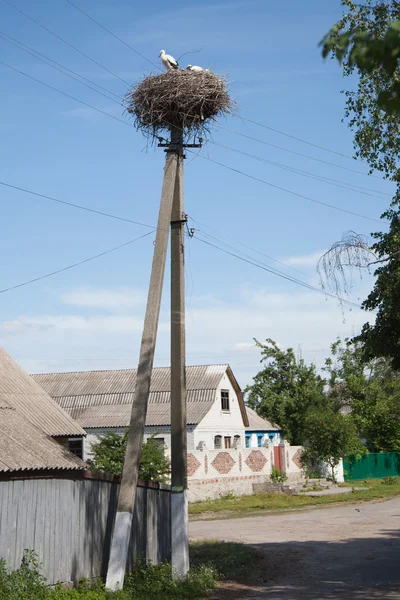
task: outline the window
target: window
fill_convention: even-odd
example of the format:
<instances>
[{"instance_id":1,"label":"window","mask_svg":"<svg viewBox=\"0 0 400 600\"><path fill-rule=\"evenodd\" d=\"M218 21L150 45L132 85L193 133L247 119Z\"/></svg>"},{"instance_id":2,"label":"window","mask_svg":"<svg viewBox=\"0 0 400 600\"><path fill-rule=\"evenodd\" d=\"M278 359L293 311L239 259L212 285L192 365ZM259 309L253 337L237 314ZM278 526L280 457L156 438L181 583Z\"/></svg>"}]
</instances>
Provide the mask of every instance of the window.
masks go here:
<instances>
[{"instance_id":1,"label":"window","mask_svg":"<svg viewBox=\"0 0 400 600\"><path fill-rule=\"evenodd\" d=\"M239 448L241 443L241 437L240 435L236 435L234 436L234 440L233 447L235 448Z\"/></svg>"},{"instance_id":2,"label":"window","mask_svg":"<svg viewBox=\"0 0 400 600\"><path fill-rule=\"evenodd\" d=\"M262 447L263 446L263 442L264 434L257 434L258 447Z\"/></svg>"},{"instance_id":3,"label":"window","mask_svg":"<svg viewBox=\"0 0 400 600\"><path fill-rule=\"evenodd\" d=\"M230 410L229 391L230 390L221 390L221 407L223 411L228 411Z\"/></svg>"},{"instance_id":4,"label":"window","mask_svg":"<svg viewBox=\"0 0 400 600\"><path fill-rule=\"evenodd\" d=\"M217 449L223 448L222 447L222 436L220 435L216 435L214 439L214 448Z\"/></svg>"},{"instance_id":5,"label":"window","mask_svg":"<svg viewBox=\"0 0 400 600\"><path fill-rule=\"evenodd\" d=\"M155 439L155 440L161 448L164 448L165 446L165 438L160 438L162 437L158 438L158 437L153 439Z\"/></svg>"},{"instance_id":6,"label":"window","mask_svg":"<svg viewBox=\"0 0 400 600\"><path fill-rule=\"evenodd\" d=\"M251 440L251 434L246 434L245 441L246 448L250 448Z\"/></svg>"},{"instance_id":7,"label":"window","mask_svg":"<svg viewBox=\"0 0 400 600\"><path fill-rule=\"evenodd\" d=\"M68 442L68 448L70 452L71 452L78 457L78 458L83 459L83 440L81 439L69 439Z\"/></svg>"},{"instance_id":8,"label":"window","mask_svg":"<svg viewBox=\"0 0 400 600\"><path fill-rule=\"evenodd\" d=\"M231 437L227 436L225 437L224 438L224 445L225 449L227 449L231 448Z\"/></svg>"}]
</instances>

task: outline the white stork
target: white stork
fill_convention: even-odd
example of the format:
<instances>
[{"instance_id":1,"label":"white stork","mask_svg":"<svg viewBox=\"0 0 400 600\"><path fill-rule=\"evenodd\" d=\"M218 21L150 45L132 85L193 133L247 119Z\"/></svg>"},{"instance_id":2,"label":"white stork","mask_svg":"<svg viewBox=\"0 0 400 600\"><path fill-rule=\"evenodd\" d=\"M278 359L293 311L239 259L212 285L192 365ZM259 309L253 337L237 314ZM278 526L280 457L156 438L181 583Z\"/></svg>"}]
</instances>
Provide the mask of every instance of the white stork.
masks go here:
<instances>
[{"instance_id":1,"label":"white stork","mask_svg":"<svg viewBox=\"0 0 400 600\"><path fill-rule=\"evenodd\" d=\"M202 67L198 66L188 65L186 69L194 72L202 72L205 70Z\"/></svg>"},{"instance_id":2,"label":"white stork","mask_svg":"<svg viewBox=\"0 0 400 600\"><path fill-rule=\"evenodd\" d=\"M171 69L178 69L179 65L175 58L170 55L166 54L165 50L161 50L159 55L163 64L167 71Z\"/></svg>"}]
</instances>

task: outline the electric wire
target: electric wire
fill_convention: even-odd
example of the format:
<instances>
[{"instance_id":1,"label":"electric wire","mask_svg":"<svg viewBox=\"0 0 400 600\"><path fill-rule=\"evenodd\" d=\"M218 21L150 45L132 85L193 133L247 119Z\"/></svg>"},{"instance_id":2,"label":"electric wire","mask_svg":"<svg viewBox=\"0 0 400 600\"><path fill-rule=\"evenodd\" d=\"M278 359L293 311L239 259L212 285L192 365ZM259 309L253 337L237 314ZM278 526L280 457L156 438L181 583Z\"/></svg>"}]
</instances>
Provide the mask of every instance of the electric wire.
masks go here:
<instances>
[{"instance_id":1,"label":"electric wire","mask_svg":"<svg viewBox=\"0 0 400 600\"><path fill-rule=\"evenodd\" d=\"M371 177L387 181L385 178L377 175L367 173L328 161L295 151L266 141L223 126L219 124L215 124L216 126L223 130L257 142L292 154L298 156L312 160L324 164L332 166L354 173L368 177Z\"/></svg>"},{"instance_id":2,"label":"electric wire","mask_svg":"<svg viewBox=\"0 0 400 600\"><path fill-rule=\"evenodd\" d=\"M387 196L391 196L391 194L378 191L374 192L374 190L367 190L369 188L353 189L361 186L354 186L341 181L329 178L305 171L280 163L256 155L228 146L213 141L212 144L231 151L275 167L301 175L305 177L344 189L354 192L383 200L382 196L375 195L377 194L382 194Z\"/></svg>"},{"instance_id":3,"label":"electric wire","mask_svg":"<svg viewBox=\"0 0 400 600\"><path fill-rule=\"evenodd\" d=\"M72 264L62 268L43 275L0 290L0 294L2 294L28 285L36 282L53 276L89 262L118 250L131 244L152 234L154 232L152 231L141 236L128 241L124 243L114 247L78 262Z\"/></svg>"},{"instance_id":4,"label":"electric wire","mask_svg":"<svg viewBox=\"0 0 400 600\"><path fill-rule=\"evenodd\" d=\"M272 187L323 206L337 210L355 216L380 223L381 221L367 216L320 201L287 189L251 175L202 155L197 155L202 159L207 160L225 168ZM26 73L0 60L0 64L30 79L79 103L128 126L134 128L134 126L119 118L105 111L87 103ZM4 0L7 4L9 0Z\"/></svg>"},{"instance_id":5,"label":"electric wire","mask_svg":"<svg viewBox=\"0 0 400 600\"><path fill-rule=\"evenodd\" d=\"M202 155L198 154L199 158L212 162L227 169L257 181L274 188L307 200L317 204L355 216L380 223L382 221L333 205L320 201L287 189L251 175ZM134 126L119 118L111 114L85 102L26 73L2 61L0 61L2 65L30 79L79 103L128 126L134 128ZM189 150L192 154L196 154L191 151Z\"/></svg>"},{"instance_id":6,"label":"electric wire","mask_svg":"<svg viewBox=\"0 0 400 600\"><path fill-rule=\"evenodd\" d=\"M93 22L123 44L136 54L149 63L157 68L157 69L162 70L161 68L133 47L102 24L87 13L81 8L75 4L70 0L65 0L78 11L84 15Z\"/></svg>"},{"instance_id":7,"label":"electric wire","mask_svg":"<svg viewBox=\"0 0 400 600\"><path fill-rule=\"evenodd\" d=\"M54 60L48 56L31 47L17 39L4 32L1 32L3 35L24 47L28 49L65 70L73 74L91 84L97 87L107 93L114 96L116 99L121 100L120 95L116 94L111 90L100 85L92 80L77 72Z\"/></svg>"},{"instance_id":8,"label":"electric wire","mask_svg":"<svg viewBox=\"0 0 400 600\"><path fill-rule=\"evenodd\" d=\"M267 181L230 166L224 164L203 155L198 155L198 157L218 165L246 177L264 184L271 187L317 204L323 206L348 214L372 221L381 223L381 220L358 213L321 201L315 199L271 183Z\"/></svg>"},{"instance_id":9,"label":"electric wire","mask_svg":"<svg viewBox=\"0 0 400 600\"><path fill-rule=\"evenodd\" d=\"M94 110L115 120L122 123L127 126L134 128L134 126L127 122L103 110L96 107L73 96L45 82L30 75L25 72L18 69L0 60L0 64L34 81L43 85L48 88L61 94L83 105Z\"/></svg>"},{"instance_id":10,"label":"electric wire","mask_svg":"<svg viewBox=\"0 0 400 600\"><path fill-rule=\"evenodd\" d=\"M241 116L243 115L234 114L232 115L242 120L256 125L279 134L302 143L309 145L316 148L339 156L353 160L358 161L358 159L350 155L339 152L334 150L311 142L306 140L287 133L254 120Z\"/></svg>"},{"instance_id":11,"label":"electric wire","mask_svg":"<svg viewBox=\"0 0 400 600\"><path fill-rule=\"evenodd\" d=\"M307 273L296 268L289 264L279 260L261 251L229 236L226 237L235 243L240 245L249 250L283 266L307 277L309 277L309 273ZM196 219L192 216L190 216L190 220L196 223L213 231L217 234L219 233L215 228L200 221ZM220 241L220 243L223 243L229 247L232 247L222 241L220 237L216 237L206 232L201 230L196 230L216 241Z\"/></svg>"},{"instance_id":12,"label":"electric wire","mask_svg":"<svg viewBox=\"0 0 400 600\"><path fill-rule=\"evenodd\" d=\"M104 93L81 80L77 77L82 77L78 74L70 74L68 71L74 72L49 58L23 44L23 43L0 31L0 38L12 45L32 56L36 59L39 60L48 66L60 72L97 93L121 106L121 99L117 100ZM117 94L112 94L117 97Z\"/></svg>"},{"instance_id":13,"label":"electric wire","mask_svg":"<svg viewBox=\"0 0 400 600\"><path fill-rule=\"evenodd\" d=\"M195 239L222 252L240 260L272 274L276 275L281 278L304 287L308 289L338 300L343 303L349 304L358 308L362 308L360 304L339 297L329 293L322 289L313 286L276 270L256 262L220 247L208 241L195 236L193 237Z\"/></svg>"},{"instance_id":14,"label":"electric wire","mask_svg":"<svg viewBox=\"0 0 400 600\"><path fill-rule=\"evenodd\" d=\"M144 223L127 218L101 211L88 207L67 201L63 200L50 196L11 184L4 181L0 181L0 185L13 189L58 203L99 215L113 219L145 227L153 230L157 229L154 226Z\"/></svg>"},{"instance_id":15,"label":"electric wire","mask_svg":"<svg viewBox=\"0 0 400 600\"><path fill-rule=\"evenodd\" d=\"M237 114L232 115L240 119L264 128L294 140L311 146L324 151L346 158L357 161L358 159L350 155L342 153L326 147L308 141L277 129L264 124L252 119L247 118ZM162 69L148 58L133 47L124 40L115 34L115 33L95 19L80 7L70 0L66 0L68 3L100 27L131 50L145 60L157 68L157 69L162 71Z\"/></svg>"},{"instance_id":16,"label":"electric wire","mask_svg":"<svg viewBox=\"0 0 400 600\"><path fill-rule=\"evenodd\" d=\"M43 29L64 43L107 72L122 82L129 87L131 85L117 74L112 71L88 55L75 46L71 44L63 38L29 15L21 9L8 0L2 0L7 4L15 10L22 14Z\"/></svg>"}]
</instances>

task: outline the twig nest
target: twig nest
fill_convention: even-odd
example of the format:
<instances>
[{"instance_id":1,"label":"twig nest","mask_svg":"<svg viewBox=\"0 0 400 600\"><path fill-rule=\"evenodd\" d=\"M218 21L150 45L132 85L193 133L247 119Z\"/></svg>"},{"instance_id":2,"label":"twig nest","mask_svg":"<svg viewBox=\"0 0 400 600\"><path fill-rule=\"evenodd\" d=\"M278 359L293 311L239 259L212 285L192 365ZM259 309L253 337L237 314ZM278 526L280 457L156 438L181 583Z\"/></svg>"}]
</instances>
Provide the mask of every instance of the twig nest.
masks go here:
<instances>
[{"instance_id":1,"label":"twig nest","mask_svg":"<svg viewBox=\"0 0 400 600\"><path fill-rule=\"evenodd\" d=\"M178 69L168 71L160 75L147 76L128 93L125 100L128 112L134 117L136 127L149 136L158 136L173 127L183 131L186 136L201 133L208 130L208 125L219 116L231 113L234 105L229 95L226 79L209 71L196 72Z\"/></svg>"}]
</instances>

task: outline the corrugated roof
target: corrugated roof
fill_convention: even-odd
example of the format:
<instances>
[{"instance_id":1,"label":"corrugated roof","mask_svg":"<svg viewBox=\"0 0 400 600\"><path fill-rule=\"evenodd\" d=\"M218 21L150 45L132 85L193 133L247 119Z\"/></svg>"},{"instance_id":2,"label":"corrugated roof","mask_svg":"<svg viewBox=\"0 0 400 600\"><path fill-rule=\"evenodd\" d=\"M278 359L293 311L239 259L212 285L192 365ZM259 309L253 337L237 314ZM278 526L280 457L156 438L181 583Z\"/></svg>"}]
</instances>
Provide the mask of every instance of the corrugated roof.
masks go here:
<instances>
[{"instance_id":1,"label":"corrugated roof","mask_svg":"<svg viewBox=\"0 0 400 600\"><path fill-rule=\"evenodd\" d=\"M248 416L249 425L245 430L258 431L281 431L280 427L272 424L272 423L258 415L252 408L246 407L246 411Z\"/></svg>"},{"instance_id":2,"label":"corrugated roof","mask_svg":"<svg viewBox=\"0 0 400 600\"><path fill-rule=\"evenodd\" d=\"M15 409L17 413L39 429L50 436L81 436L86 434L82 428L45 392L41 386L18 366L4 350L0 348L0 400L8 406Z\"/></svg>"},{"instance_id":3,"label":"corrugated roof","mask_svg":"<svg viewBox=\"0 0 400 600\"><path fill-rule=\"evenodd\" d=\"M3 400L0 399L0 472L28 470L58 470L85 469L85 464L57 442L30 422L20 413Z\"/></svg>"},{"instance_id":4,"label":"corrugated roof","mask_svg":"<svg viewBox=\"0 0 400 600\"><path fill-rule=\"evenodd\" d=\"M99 427L116 427L129 425L131 409L136 379L136 369L126 369L124 370L79 372L69 373L40 374L32 376L39 385L58 402L61 407L84 428ZM229 367L225 365L205 365L203 366L189 366L186 371L187 381L187 423L195 426L204 418L215 400L215 392L223 376ZM146 426L170 425L170 368L153 368L148 409Z\"/></svg>"}]
</instances>

